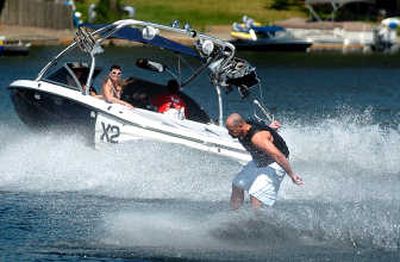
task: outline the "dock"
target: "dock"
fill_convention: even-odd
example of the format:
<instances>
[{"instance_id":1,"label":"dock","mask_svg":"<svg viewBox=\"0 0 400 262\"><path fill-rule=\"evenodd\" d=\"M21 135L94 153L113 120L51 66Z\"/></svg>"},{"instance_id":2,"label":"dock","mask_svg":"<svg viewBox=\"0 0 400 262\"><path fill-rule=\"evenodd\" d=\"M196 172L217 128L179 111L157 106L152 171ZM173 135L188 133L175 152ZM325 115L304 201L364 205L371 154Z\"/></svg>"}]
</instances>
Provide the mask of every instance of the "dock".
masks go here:
<instances>
[{"instance_id":1,"label":"dock","mask_svg":"<svg viewBox=\"0 0 400 262\"><path fill-rule=\"evenodd\" d=\"M74 33L68 29L61 30L45 28L33 27L18 26L12 25L0 25L0 34L6 37L7 39L15 41L28 42L32 44L32 46L60 45L67 45L72 41Z\"/></svg>"}]
</instances>

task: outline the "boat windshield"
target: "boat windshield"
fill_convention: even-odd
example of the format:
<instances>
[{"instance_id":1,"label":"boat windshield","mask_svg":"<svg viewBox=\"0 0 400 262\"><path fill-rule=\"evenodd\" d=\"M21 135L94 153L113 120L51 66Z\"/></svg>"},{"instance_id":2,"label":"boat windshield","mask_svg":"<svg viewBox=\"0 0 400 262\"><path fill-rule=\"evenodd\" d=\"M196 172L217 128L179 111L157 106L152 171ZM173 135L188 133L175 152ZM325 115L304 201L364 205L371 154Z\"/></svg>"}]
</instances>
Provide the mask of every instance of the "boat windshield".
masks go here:
<instances>
[{"instance_id":1,"label":"boat windshield","mask_svg":"<svg viewBox=\"0 0 400 262\"><path fill-rule=\"evenodd\" d=\"M56 84L60 84L68 88L81 91L81 86L76 76L69 70L68 70L66 66L63 66L56 71L50 74L49 76L45 77L45 80L52 82Z\"/></svg>"},{"instance_id":2,"label":"boat windshield","mask_svg":"<svg viewBox=\"0 0 400 262\"><path fill-rule=\"evenodd\" d=\"M90 69L87 63L72 62L68 62L61 65L62 66L56 67L50 71L44 76L43 80L71 89L76 90L82 92L89 74ZM100 68L96 68L94 72L93 78L95 78L99 73L101 71Z\"/></svg>"}]
</instances>

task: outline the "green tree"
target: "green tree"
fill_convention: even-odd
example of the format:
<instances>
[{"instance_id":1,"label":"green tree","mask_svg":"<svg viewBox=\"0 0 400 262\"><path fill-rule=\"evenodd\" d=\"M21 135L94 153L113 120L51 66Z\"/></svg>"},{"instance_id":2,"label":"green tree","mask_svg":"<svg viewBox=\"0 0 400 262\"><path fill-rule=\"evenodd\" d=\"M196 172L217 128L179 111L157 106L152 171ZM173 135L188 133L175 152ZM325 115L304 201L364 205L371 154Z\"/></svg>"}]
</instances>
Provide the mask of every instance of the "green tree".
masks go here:
<instances>
[{"instance_id":1,"label":"green tree","mask_svg":"<svg viewBox=\"0 0 400 262\"><path fill-rule=\"evenodd\" d=\"M3 7L4 7L5 1L6 0L0 0L0 15L1 15Z\"/></svg>"},{"instance_id":2,"label":"green tree","mask_svg":"<svg viewBox=\"0 0 400 262\"><path fill-rule=\"evenodd\" d=\"M100 0L97 5L96 10L97 15L96 18L96 22L99 23L105 23L114 21L120 19L122 15L121 10L121 1L119 0Z\"/></svg>"},{"instance_id":3,"label":"green tree","mask_svg":"<svg viewBox=\"0 0 400 262\"><path fill-rule=\"evenodd\" d=\"M289 5L290 5L289 0L274 0L271 6L271 8L279 10L284 10L288 9Z\"/></svg>"}]
</instances>

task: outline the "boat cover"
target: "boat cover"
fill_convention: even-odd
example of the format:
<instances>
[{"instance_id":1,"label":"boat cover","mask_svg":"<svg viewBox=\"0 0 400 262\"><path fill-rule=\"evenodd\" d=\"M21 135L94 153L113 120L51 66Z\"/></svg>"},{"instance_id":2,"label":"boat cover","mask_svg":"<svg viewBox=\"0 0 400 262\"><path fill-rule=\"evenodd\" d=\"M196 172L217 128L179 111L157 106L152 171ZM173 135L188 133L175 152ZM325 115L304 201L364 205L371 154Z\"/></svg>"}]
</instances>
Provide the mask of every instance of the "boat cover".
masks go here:
<instances>
[{"instance_id":1,"label":"boat cover","mask_svg":"<svg viewBox=\"0 0 400 262\"><path fill-rule=\"evenodd\" d=\"M273 33L273 34L277 32L285 31L285 28L280 26L273 25L271 26L252 26L251 28L257 33Z\"/></svg>"},{"instance_id":2,"label":"boat cover","mask_svg":"<svg viewBox=\"0 0 400 262\"><path fill-rule=\"evenodd\" d=\"M135 42L140 42L146 44L148 44L159 47L179 53L191 56L200 58L197 52L193 49L189 47L161 36L156 35L152 40L143 39L141 31L137 28L125 27L114 33L111 37L112 38L124 39ZM108 25L104 24L83 24L82 26L96 30Z\"/></svg>"}]
</instances>

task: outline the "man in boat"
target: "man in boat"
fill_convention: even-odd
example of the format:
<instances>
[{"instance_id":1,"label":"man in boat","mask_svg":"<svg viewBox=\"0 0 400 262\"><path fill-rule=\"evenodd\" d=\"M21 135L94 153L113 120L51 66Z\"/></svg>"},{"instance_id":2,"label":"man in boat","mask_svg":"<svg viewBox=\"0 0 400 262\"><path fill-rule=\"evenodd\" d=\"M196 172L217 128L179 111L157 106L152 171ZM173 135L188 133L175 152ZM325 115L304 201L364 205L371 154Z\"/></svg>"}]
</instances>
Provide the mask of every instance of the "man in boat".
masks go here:
<instances>
[{"instance_id":1,"label":"man in boat","mask_svg":"<svg viewBox=\"0 0 400 262\"><path fill-rule=\"evenodd\" d=\"M280 185L286 173L296 185L302 185L303 181L301 177L294 173L288 161L289 151L283 138L277 133L275 128L280 126L275 123L271 126L262 125L257 123L247 122L237 113L233 113L226 119L226 126L231 136L239 139L240 142L252 156L252 159L233 180L232 185L231 204L232 208L237 209L243 204L244 198L244 191L249 193L252 207L257 208L261 207L262 205L271 206L275 203Z\"/></svg>"},{"instance_id":2,"label":"man in boat","mask_svg":"<svg viewBox=\"0 0 400 262\"><path fill-rule=\"evenodd\" d=\"M86 68L84 67L75 66L77 67L73 67L72 69L75 75L82 87L83 91L84 92L86 88L86 84L87 74L86 76L84 71L85 71ZM103 96L97 94L97 90L95 89L93 85L91 85L89 89L89 94L92 96L100 98ZM71 78L71 83L74 84L73 80Z\"/></svg>"},{"instance_id":3,"label":"man in boat","mask_svg":"<svg viewBox=\"0 0 400 262\"><path fill-rule=\"evenodd\" d=\"M187 118L187 108L185 103L179 95L179 91L180 87L178 82L175 80L169 80L167 86L167 92L157 96L151 100L152 105L156 107L158 112L166 114L178 119L183 119Z\"/></svg>"},{"instance_id":4,"label":"man in boat","mask_svg":"<svg viewBox=\"0 0 400 262\"><path fill-rule=\"evenodd\" d=\"M125 106L129 108L130 109L135 108L131 104L125 101L121 100L121 96L123 87L123 81L121 78L122 72L122 68L118 65L112 65L110 69L110 71L102 86L102 95L105 100L110 103L117 103Z\"/></svg>"}]
</instances>

